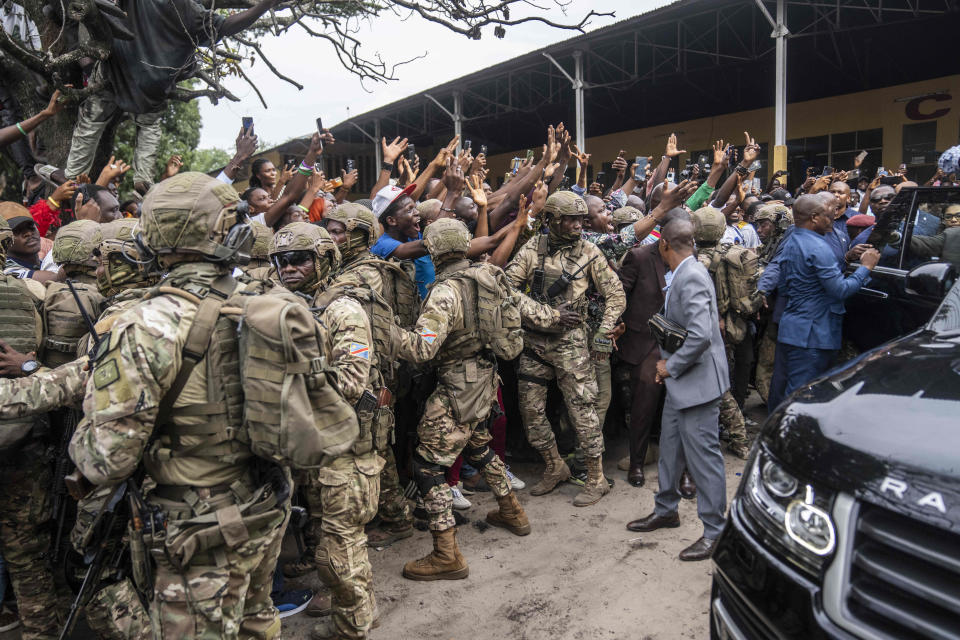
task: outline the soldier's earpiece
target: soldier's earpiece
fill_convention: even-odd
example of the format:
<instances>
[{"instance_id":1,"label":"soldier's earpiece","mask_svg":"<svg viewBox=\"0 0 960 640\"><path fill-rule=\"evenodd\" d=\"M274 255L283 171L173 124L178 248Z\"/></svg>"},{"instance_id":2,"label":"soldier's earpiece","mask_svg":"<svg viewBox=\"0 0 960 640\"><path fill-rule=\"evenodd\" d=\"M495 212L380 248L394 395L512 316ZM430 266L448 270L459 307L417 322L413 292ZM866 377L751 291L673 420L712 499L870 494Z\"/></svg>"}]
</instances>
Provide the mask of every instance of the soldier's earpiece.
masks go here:
<instances>
[{"instance_id":1,"label":"soldier's earpiece","mask_svg":"<svg viewBox=\"0 0 960 640\"><path fill-rule=\"evenodd\" d=\"M222 262L230 261L243 265L249 264L250 254L254 239L253 231L247 222L239 222L231 227L222 243L214 250L214 260Z\"/></svg>"},{"instance_id":2,"label":"soldier's earpiece","mask_svg":"<svg viewBox=\"0 0 960 640\"><path fill-rule=\"evenodd\" d=\"M129 241L124 241L121 245L121 252L124 258L133 264L144 265L148 265L154 262L157 256L146 244L143 240L142 233L137 232L133 236L132 242L135 246L140 257L138 258L131 256L126 249Z\"/></svg>"}]
</instances>

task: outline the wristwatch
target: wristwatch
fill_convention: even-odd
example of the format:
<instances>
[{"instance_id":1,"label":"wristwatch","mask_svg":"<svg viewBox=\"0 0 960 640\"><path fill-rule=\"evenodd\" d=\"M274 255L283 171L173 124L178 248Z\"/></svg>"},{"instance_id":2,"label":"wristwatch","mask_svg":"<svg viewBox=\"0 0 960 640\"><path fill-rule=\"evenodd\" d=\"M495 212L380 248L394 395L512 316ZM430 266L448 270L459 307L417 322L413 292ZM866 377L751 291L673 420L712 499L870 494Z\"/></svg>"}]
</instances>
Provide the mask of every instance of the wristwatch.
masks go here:
<instances>
[{"instance_id":1,"label":"wristwatch","mask_svg":"<svg viewBox=\"0 0 960 640\"><path fill-rule=\"evenodd\" d=\"M21 364L21 371L25 376L33 373L40 368L40 364L38 361L30 359Z\"/></svg>"},{"instance_id":2,"label":"wristwatch","mask_svg":"<svg viewBox=\"0 0 960 640\"><path fill-rule=\"evenodd\" d=\"M394 163L387 162L383 161L381 165L381 170L384 171L390 171L392 172L394 168Z\"/></svg>"},{"instance_id":3,"label":"wristwatch","mask_svg":"<svg viewBox=\"0 0 960 640\"><path fill-rule=\"evenodd\" d=\"M735 170L741 177L745 177L749 172L748 168L741 165L737 165L735 169Z\"/></svg>"}]
</instances>

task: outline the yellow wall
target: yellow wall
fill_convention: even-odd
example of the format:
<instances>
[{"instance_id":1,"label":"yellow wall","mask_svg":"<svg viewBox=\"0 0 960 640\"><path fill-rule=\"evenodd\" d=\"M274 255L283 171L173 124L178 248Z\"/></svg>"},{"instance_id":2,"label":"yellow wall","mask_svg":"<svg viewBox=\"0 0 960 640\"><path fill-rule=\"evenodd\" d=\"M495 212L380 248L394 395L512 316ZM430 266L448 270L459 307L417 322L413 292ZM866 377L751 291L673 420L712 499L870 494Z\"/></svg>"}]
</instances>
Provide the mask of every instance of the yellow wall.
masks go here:
<instances>
[{"instance_id":1,"label":"yellow wall","mask_svg":"<svg viewBox=\"0 0 960 640\"><path fill-rule=\"evenodd\" d=\"M906 116L907 102L898 100L946 90L951 96L950 100L925 102L920 110L925 113L949 108L948 112L937 119L936 150L944 150L960 142L960 74L936 79L811 101L789 104L787 111L787 140L876 128L883 128L882 166L895 167L902 161L902 125L922 120L912 120ZM738 146L744 143L743 131L747 130L761 143L769 143L769 161L772 157L774 126L774 112L772 107L621 132L587 139L586 144L594 171L599 171L602 163L612 161L621 149L626 149L628 160L637 155L653 155L655 165L660 160L668 134L677 132L681 148L692 151L710 148L715 140L722 138ZM489 164L493 182L508 169L512 157L525 155L525 149L490 157Z\"/></svg>"}]
</instances>

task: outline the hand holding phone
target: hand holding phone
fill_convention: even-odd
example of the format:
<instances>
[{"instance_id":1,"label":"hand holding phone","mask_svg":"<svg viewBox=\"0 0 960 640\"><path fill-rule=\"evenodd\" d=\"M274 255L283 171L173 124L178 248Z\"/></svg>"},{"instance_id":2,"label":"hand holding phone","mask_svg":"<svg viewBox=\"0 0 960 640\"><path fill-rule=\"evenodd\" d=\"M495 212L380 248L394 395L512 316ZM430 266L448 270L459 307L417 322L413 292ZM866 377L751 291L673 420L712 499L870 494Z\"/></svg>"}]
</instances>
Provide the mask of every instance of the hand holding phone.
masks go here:
<instances>
[{"instance_id":1,"label":"hand holding phone","mask_svg":"<svg viewBox=\"0 0 960 640\"><path fill-rule=\"evenodd\" d=\"M408 162L412 164L416 157L416 151L415 144L409 142L406 150L407 158Z\"/></svg>"},{"instance_id":2,"label":"hand holding phone","mask_svg":"<svg viewBox=\"0 0 960 640\"><path fill-rule=\"evenodd\" d=\"M253 122L253 117L242 117L242 126L244 133L248 134L252 134Z\"/></svg>"}]
</instances>

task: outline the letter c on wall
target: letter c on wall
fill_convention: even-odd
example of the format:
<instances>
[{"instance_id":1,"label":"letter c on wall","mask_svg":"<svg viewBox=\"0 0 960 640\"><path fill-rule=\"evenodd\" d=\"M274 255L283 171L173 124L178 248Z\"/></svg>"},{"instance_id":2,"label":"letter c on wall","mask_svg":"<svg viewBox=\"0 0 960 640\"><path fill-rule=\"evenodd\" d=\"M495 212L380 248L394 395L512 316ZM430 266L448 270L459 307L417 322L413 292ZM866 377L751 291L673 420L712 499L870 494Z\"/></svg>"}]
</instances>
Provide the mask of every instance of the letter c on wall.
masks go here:
<instances>
[{"instance_id":1,"label":"letter c on wall","mask_svg":"<svg viewBox=\"0 0 960 640\"><path fill-rule=\"evenodd\" d=\"M936 109L928 113L921 112L921 107L922 103L932 100L936 102L948 101L952 100L952 95L948 93L939 93L912 99L908 102L905 108L905 114L911 120L929 120L939 118L944 116L950 112L951 108L947 107Z\"/></svg>"}]
</instances>

